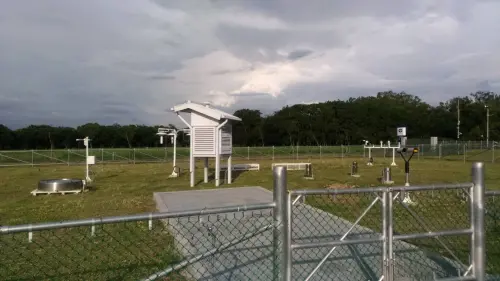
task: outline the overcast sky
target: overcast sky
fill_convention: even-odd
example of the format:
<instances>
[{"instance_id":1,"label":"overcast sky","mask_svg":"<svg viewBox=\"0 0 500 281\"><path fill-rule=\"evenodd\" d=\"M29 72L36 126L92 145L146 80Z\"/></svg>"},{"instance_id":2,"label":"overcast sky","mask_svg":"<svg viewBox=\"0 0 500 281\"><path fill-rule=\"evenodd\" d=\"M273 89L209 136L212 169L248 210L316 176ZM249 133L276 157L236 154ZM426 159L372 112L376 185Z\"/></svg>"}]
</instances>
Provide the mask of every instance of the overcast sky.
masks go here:
<instances>
[{"instance_id":1,"label":"overcast sky","mask_svg":"<svg viewBox=\"0 0 500 281\"><path fill-rule=\"evenodd\" d=\"M175 115L167 111L174 105L189 100L202 102L209 101L231 112L239 108L256 108L268 113L286 104L306 103L374 94L383 90L408 91L431 103L478 90L499 91L500 84L500 1L446 0L365 0L240 0L179 0L0 0L0 122L14 128L33 123L74 126L88 122L156 124L180 123Z\"/></svg>"}]
</instances>

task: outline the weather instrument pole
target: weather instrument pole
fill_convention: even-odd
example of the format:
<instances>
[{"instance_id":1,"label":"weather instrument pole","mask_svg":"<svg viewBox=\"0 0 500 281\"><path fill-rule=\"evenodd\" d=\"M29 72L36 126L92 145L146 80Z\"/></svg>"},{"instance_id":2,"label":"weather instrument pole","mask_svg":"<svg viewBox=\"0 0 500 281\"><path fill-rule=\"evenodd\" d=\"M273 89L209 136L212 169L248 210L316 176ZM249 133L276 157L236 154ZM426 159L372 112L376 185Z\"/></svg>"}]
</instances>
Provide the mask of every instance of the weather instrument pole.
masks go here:
<instances>
[{"instance_id":1,"label":"weather instrument pole","mask_svg":"<svg viewBox=\"0 0 500 281\"><path fill-rule=\"evenodd\" d=\"M171 178L178 177L180 173L180 171L176 165L176 153L177 139L177 135L180 131L176 129L166 128L158 128L158 131L156 135L160 135L160 144L163 144L163 140L164 136L169 136L171 137L171 141L173 145L173 169L172 173L169 177Z\"/></svg>"},{"instance_id":2,"label":"weather instrument pole","mask_svg":"<svg viewBox=\"0 0 500 281\"><path fill-rule=\"evenodd\" d=\"M403 147L405 148L401 148L397 149L397 151L401 156L405 163L405 185L406 187L410 186L409 180L410 170L410 161L415 153L418 153L418 148L409 148ZM402 191L401 193L401 197L403 197L403 202L409 204L414 203L406 192ZM410 151L411 151L410 157L406 158L405 155Z\"/></svg>"},{"instance_id":3,"label":"weather instrument pole","mask_svg":"<svg viewBox=\"0 0 500 281\"><path fill-rule=\"evenodd\" d=\"M85 147L86 165L86 172L85 177L86 183L90 183L93 181L92 180L89 175L89 166L95 164L95 156L89 156L89 147L91 139L88 136L82 139L76 139L77 142L82 141Z\"/></svg>"}]
</instances>

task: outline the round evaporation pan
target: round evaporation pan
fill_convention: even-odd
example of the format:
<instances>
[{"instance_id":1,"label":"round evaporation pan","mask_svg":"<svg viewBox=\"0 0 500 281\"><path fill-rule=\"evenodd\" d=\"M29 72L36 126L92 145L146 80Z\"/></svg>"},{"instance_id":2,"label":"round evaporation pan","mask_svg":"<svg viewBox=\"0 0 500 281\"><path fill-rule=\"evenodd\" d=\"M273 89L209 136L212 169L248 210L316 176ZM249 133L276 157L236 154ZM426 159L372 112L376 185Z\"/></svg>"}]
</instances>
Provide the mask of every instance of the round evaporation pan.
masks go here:
<instances>
[{"instance_id":1,"label":"round evaporation pan","mask_svg":"<svg viewBox=\"0 0 500 281\"><path fill-rule=\"evenodd\" d=\"M38 184L38 190L43 191L52 191L50 192L65 191L78 190L83 188L83 180L79 179L69 179L63 178L65 179L52 179L40 180Z\"/></svg>"}]
</instances>

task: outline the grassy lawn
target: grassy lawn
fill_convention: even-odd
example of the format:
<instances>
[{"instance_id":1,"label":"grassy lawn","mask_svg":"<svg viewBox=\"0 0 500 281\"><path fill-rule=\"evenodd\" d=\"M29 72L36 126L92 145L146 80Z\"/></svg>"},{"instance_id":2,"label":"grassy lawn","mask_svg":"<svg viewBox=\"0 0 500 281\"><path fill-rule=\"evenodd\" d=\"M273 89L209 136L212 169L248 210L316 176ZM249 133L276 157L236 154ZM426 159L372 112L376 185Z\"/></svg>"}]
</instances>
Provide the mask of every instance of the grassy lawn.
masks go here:
<instances>
[{"instance_id":1,"label":"grassy lawn","mask_svg":"<svg viewBox=\"0 0 500 281\"><path fill-rule=\"evenodd\" d=\"M145 221L98 227L92 239L90 227L35 233L31 244L26 233L5 235L0 238L0 248L8 254L0 254L0 272L10 272L4 276L0 273L1 280L29 280L35 276L40 280L55 275L51 266L59 269L57 274L66 273L60 280L95 280L124 280L124 276L137 279L177 261L181 259L175 248L173 239L164 225L158 222L150 231ZM76 195L31 196L30 192L36 188L38 181L42 179L70 177L83 178L84 166L68 166L8 167L0 169L0 225L10 225L95 217L132 214L154 211L153 192L191 189L187 172L178 178L170 179L171 163L150 164L100 164L92 167L95 177L94 187L88 192ZM315 180L303 179L303 171L288 171L288 189L321 188L333 184L352 185L363 187L380 185L377 180L380 176L381 168L390 164L390 158L377 158L374 167L365 166L365 160L349 158L324 160L312 159ZM412 160L412 172L409 179L412 184L449 183L470 182L471 162L436 160L425 160L423 158ZM434 230L443 230L454 225L462 226L464 217L450 216L449 213L464 211L458 198L443 194L425 198L426 202L416 210L428 220L430 227ZM273 181L270 160L235 160L236 163L260 162L261 171L250 171L239 174L231 185L222 184L220 188L243 186L261 186L271 190ZM337 198L336 205L322 198L307 200L312 204L352 220L368 205L370 199ZM486 162L486 189L500 189L500 174L496 173L500 165ZM394 181L399 185L404 184L404 164L397 158L398 167L392 167ZM395 216L395 227L407 231L425 232L425 230L409 227L404 222L411 219L407 216ZM203 173L200 161L196 176L199 183L194 189L214 189L213 181L207 184L202 183ZM377 229L376 225L380 223L380 216L368 216L361 224ZM349 177L351 161L358 161L360 178ZM500 248L488 248L488 254L498 261ZM461 239L456 246L458 252L466 253ZM70 271L71 265L78 269L78 275ZM187 163L181 163L182 171L187 171ZM499 241L492 241L492 246L497 246ZM27 264L27 260L34 261L35 265ZM284 160L277 160L273 162L293 162ZM418 244L429 243L429 239ZM47 256L55 261L47 261ZM2 271L2 266L10 269ZM308 159L299 159L302 163ZM437 245L430 243L430 248ZM42 266L41 261L47 264Z\"/></svg>"}]
</instances>

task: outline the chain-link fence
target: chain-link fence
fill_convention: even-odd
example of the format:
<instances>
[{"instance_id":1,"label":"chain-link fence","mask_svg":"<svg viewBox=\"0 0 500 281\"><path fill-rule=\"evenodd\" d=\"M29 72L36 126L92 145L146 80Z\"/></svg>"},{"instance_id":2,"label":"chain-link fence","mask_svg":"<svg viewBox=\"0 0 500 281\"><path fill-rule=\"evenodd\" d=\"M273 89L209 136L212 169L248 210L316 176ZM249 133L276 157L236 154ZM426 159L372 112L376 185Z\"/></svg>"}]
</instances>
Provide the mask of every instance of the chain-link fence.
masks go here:
<instances>
[{"instance_id":1,"label":"chain-link fence","mask_svg":"<svg viewBox=\"0 0 500 281\"><path fill-rule=\"evenodd\" d=\"M393 157L393 148L382 148L375 146L370 152L361 145L342 145L340 146L281 146L259 147L233 147L233 159L250 161L267 160L295 160L345 158L369 158L369 153L377 161L381 158L389 159ZM433 146L429 144L418 144L414 146L419 148L419 152L414 159L423 159L469 161L496 162L500 154L495 152L495 146L493 142L488 146L478 142L466 142L464 143L450 143ZM36 150L14 151L0 151L0 166L68 165L85 164L85 151L81 149L61 149L59 150ZM89 154L94 155L97 164L114 163L126 163L130 164L172 162L173 158L173 147L163 148L137 148L125 149L103 148L90 148ZM178 162L189 162L189 147L177 147L176 152L176 158Z\"/></svg>"},{"instance_id":2,"label":"chain-link fence","mask_svg":"<svg viewBox=\"0 0 500 281\"><path fill-rule=\"evenodd\" d=\"M485 214L485 229L487 240L486 238L487 260L487 271L495 274L499 276L496 280L500 280L500 191L487 191L485 195L486 195Z\"/></svg>"},{"instance_id":3,"label":"chain-link fence","mask_svg":"<svg viewBox=\"0 0 500 281\"><path fill-rule=\"evenodd\" d=\"M303 189L287 191L286 166L274 167L274 194L272 202L250 205L225 207L192 211L173 212L27 225L0 227L0 280L298 280L488 280L500 280L500 261L497 254L499 244L496 196L499 192L484 192L484 167L482 163L473 163L472 183L401 187Z\"/></svg>"},{"instance_id":4,"label":"chain-link fence","mask_svg":"<svg viewBox=\"0 0 500 281\"><path fill-rule=\"evenodd\" d=\"M1 228L0 245L0 280L271 280L273 271L273 235L272 204L262 204L252 206L232 207L173 213L163 213L95 219L33 225L26 225Z\"/></svg>"}]
</instances>

